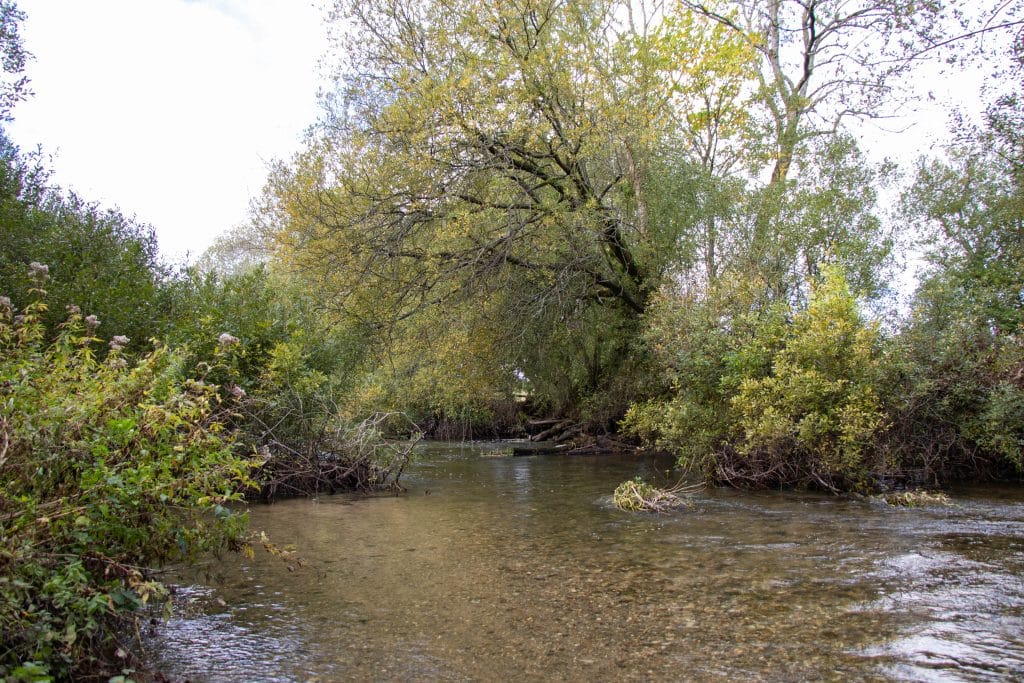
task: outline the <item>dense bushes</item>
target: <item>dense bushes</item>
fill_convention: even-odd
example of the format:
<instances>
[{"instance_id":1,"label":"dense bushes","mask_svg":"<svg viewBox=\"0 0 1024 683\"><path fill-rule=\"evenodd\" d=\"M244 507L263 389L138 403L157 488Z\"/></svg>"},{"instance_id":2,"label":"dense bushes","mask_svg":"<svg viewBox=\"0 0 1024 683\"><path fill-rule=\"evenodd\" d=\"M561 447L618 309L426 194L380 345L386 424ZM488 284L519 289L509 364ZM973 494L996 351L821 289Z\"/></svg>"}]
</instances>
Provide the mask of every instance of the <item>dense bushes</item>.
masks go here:
<instances>
[{"instance_id":1,"label":"dense bushes","mask_svg":"<svg viewBox=\"0 0 1024 683\"><path fill-rule=\"evenodd\" d=\"M731 401L737 413L739 434L736 446L740 458L730 472L722 462L719 474L728 479L744 480L747 460L761 460L761 465L752 472L757 482L767 468L779 473L773 477L783 482L810 480L829 488L852 488L863 484L871 468L869 461L875 435L884 422L877 386L880 377L877 329L862 321L856 302L839 270L831 267L814 287L807 309L795 312L779 349L770 360L770 370L765 376L743 376Z\"/></svg>"},{"instance_id":2,"label":"dense bushes","mask_svg":"<svg viewBox=\"0 0 1024 683\"><path fill-rule=\"evenodd\" d=\"M778 304L751 308L748 290L721 291L717 300L681 306L675 298L662 300L651 317L651 342L675 386L671 396L635 406L626 419L630 428L678 454L684 467L700 469L708 479L742 485L764 486L812 483L829 488L863 486L873 469L873 440L885 421L878 390L880 352L877 330L863 320L841 270L832 267L814 284L807 307L795 310Z\"/></svg>"},{"instance_id":3,"label":"dense bushes","mask_svg":"<svg viewBox=\"0 0 1024 683\"><path fill-rule=\"evenodd\" d=\"M875 325L866 321L839 270L827 268L805 307L776 306L727 308L737 297L688 301L678 296L660 299L650 317L649 340L673 388L667 395L633 406L623 425L652 444L677 454L681 465L711 481L747 486L801 485L834 490L862 490L921 484L935 485L963 479L1020 476L1024 446L1024 347L1020 333L1000 333L986 317L971 317L967 296L941 302L934 297L953 295L932 281L919 296L917 313L899 333L884 337ZM950 317L940 315L935 306L950 307Z\"/></svg>"},{"instance_id":4,"label":"dense bushes","mask_svg":"<svg viewBox=\"0 0 1024 683\"><path fill-rule=\"evenodd\" d=\"M323 328L301 297L294 297L261 268L223 278L194 276L162 284L177 316L169 345L136 355L127 336L115 335L102 344L97 330L108 323L69 304L63 321L53 328L45 290L51 268L33 261L25 278L33 284L21 310L7 297L0 298L0 618L0 678L113 674L130 667L129 624L142 606L167 598L163 587L149 578L146 569L163 563L187 561L208 550L246 547L245 515L229 503L256 496L271 497L396 486L414 442L385 443L381 432L399 427L382 415L363 420L346 410L345 398L361 354L357 334Z\"/></svg>"},{"instance_id":5,"label":"dense bushes","mask_svg":"<svg viewBox=\"0 0 1024 683\"><path fill-rule=\"evenodd\" d=\"M51 281L50 309L42 315L48 330L55 330L67 305L74 304L99 317L104 323L103 330L130 337L132 350L142 350L152 337L164 337L171 321L165 287L171 272L159 259L156 238L152 229L115 210L104 209L73 194L64 192L49 183L49 174L38 154L23 153L0 133L0 288L18 307L29 303L25 293L30 283L27 264L33 260L49 265Z\"/></svg>"},{"instance_id":6,"label":"dense bushes","mask_svg":"<svg viewBox=\"0 0 1024 683\"><path fill-rule=\"evenodd\" d=\"M974 297L944 277L931 278L919 294L916 312L893 343L889 359L892 424L886 445L898 454L898 459L919 476L936 482L983 476L1012 477L1024 470L1024 328L1003 332L986 312L987 306L976 306ZM1024 291L1024 277L1017 286Z\"/></svg>"},{"instance_id":7,"label":"dense bushes","mask_svg":"<svg viewBox=\"0 0 1024 683\"><path fill-rule=\"evenodd\" d=\"M742 267L705 283L691 273L660 293L645 316L646 338L670 389L632 407L624 425L655 445L676 453L681 464L709 480L751 486L803 485L836 490L931 485L993 477L1019 479L1024 468L1024 157L1018 125L1024 111L1018 94L1024 63L1019 43L1013 48L1015 88L990 106L985 129L962 127L944 159L923 160L898 209L902 227L925 264L907 316L893 317L885 330L867 318L880 302L851 291L842 272L828 263L853 263L852 279L871 293L879 291L863 273L879 275L881 262L870 253L889 242L863 243L839 229L823 251L802 254L812 278L775 287L771 260L755 257ZM860 187L856 173L824 196L823 207ZM780 246L789 258L801 256L801 249ZM867 256L861 262L842 253L849 249ZM845 213L831 222L843 227ZM803 228L814 229L817 217Z\"/></svg>"},{"instance_id":8,"label":"dense bushes","mask_svg":"<svg viewBox=\"0 0 1024 683\"><path fill-rule=\"evenodd\" d=\"M166 562L188 560L206 550L241 546L246 516L230 507L248 484L254 461L238 454L223 426L228 417L217 386L192 378L181 354L160 346L130 364L123 354L126 338L113 336L102 355L96 317L72 308L52 343L45 342L43 284L46 268L34 266L34 300L19 312L0 299L0 482L0 676L32 678L46 674L64 677L83 671L116 673L126 666L125 626L144 604L165 598L164 587L147 577L146 568Z\"/></svg>"},{"instance_id":9,"label":"dense bushes","mask_svg":"<svg viewBox=\"0 0 1024 683\"><path fill-rule=\"evenodd\" d=\"M379 420L375 407L363 404L355 397L355 384L361 377L368 346L364 331L357 325L328 325L308 294L291 285L286 278L261 265L249 265L230 274L193 270L171 284L175 324L168 334L173 345L180 348L191 366L208 368L208 379L228 387L239 404L230 425L238 442L248 450L261 453L265 463L253 474L261 498L395 487L411 445L385 446L378 427L387 426L409 434L411 425ZM218 338L227 329L233 350L229 360L220 357Z\"/></svg>"}]
</instances>

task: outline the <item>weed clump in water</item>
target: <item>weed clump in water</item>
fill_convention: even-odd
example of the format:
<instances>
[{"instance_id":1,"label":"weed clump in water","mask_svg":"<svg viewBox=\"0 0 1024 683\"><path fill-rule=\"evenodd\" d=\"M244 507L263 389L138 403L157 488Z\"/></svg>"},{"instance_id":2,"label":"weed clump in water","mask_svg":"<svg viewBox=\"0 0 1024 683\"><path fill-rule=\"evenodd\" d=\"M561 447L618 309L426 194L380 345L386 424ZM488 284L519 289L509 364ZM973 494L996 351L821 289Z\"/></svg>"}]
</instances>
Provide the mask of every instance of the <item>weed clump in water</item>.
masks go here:
<instances>
[{"instance_id":1,"label":"weed clump in water","mask_svg":"<svg viewBox=\"0 0 1024 683\"><path fill-rule=\"evenodd\" d=\"M679 494L683 491L688 489L678 486L671 489L659 489L637 477L620 484L613 493L613 503L617 508L627 511L640 511L663 512L682 507L693 507L693 502Z\"/></svg>"},{"instance_id":2,"label":"weed clump in water","mask_svg":"<svg viewBox=\"0 0 1024 683\"><path fill-rule=\"evenodd\" d=\"M885 494L878 497L889 505L897 507L909 507L911 508L935 505L948 506L952 504L949 496L942 492L931 492L924 490L909 490L911 491L896 492Z\"/></svg>"}]
</instances>

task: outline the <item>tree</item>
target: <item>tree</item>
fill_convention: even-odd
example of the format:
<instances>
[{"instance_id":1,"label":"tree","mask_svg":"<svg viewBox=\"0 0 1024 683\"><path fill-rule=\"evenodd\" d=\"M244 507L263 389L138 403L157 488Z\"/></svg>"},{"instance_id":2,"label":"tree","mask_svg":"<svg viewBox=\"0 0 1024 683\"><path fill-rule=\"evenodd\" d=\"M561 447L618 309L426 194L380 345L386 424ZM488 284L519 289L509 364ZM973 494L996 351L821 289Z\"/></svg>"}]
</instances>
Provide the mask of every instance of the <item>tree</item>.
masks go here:
<instances>
[{"instance_id":1,"label":"tree","mask_svg":"<svg viewBox=\"0 0 1024 683\"><path fill-rule=\"evenodd\" d=\"M885 117L893 103L903 101L897 86L932 39L940 18L939 3L899 0L680 0L679 7L716 23L747 44L757 55L755 92L749 103L752 111L748 170L762 185L750 197L747 212L752 217L742 268L762 273L770 296L777 299L791 298L803 279L790 277L790 256L778 250L789 228L785 214L793 209L793 193L801 182L791 182L792 171L801 158L830 148L847 120ZM804 254L823 251L827 244L809 244L805 234L801 248Z\"/></svg>"},{"instance_id":2,"label":"tree","mask_svg":"<svg viewBox=\"0 0 1024 683\"><path fill-rule=\"evenodd\" d=\"M675 119L675 139L669 141L669 147L675 154L660 154L658 159L663 161L651 175L651 193L655 201L661 198L660 190L669 190L669 205L663 213L681 215L680 196L693 195L695 215L687 217L692 227L688 231L694 243L680 255L685 260L691 250L709 284L713 284L730 255L727 251L732 245L727 231L741 203L746 183L737 175L751 163L752 102L755 89L756 53L747 39L722 24L674 3L655 36L659 56L666 68ZM685 185L680 186L678 179L685 179Z\"/></svg>"},{"instance_id":3,"label":"tree","mask_svg":"<svg viewBox=\"0 0 1024 683\"><path fill-rule=\"evenodd\" d=\"M556 341L555 326L590 319L593 308L611 311L613 317L636 321L674 258L678 223L652 221L646 202L648 162L670 124L670 99L651 41L618 15L622 4L613 1L488 3L472 0L424 3L377 0L339 3L334 18L347 27L339 45L346 55L333 112L305 153L277 175L275 205L283 252L295 268L333 295L338 309L382 326L440 307L502 305L494 332L508 350L507 369L524 371L532 349ZM611 347L602 330L588 329L583 347L604 364L621 355L593 352ZM598 368L590 377L614 375Z\"/></svg>"},{"instance_id":4,"label":"tree","mask_svg":"<svg viewBox=\"0 0 1024 683\"><path fill-rule=\"evenodd\" d=\"M921 237L918 244L929 266L916 293L913 312L899 338L898 368L904 384L894 422L912 451L925 459L926 468L949 474L1002 474L1021 471L1024 442L1024 351L1020 341L1024 323L1024 173L1020 135L1021 107L1015 91L998 93L986 112L986 128L961 127L944 160L921 160L915 183L903 197L903 209ZM1011 81L1020 79L1021 49L1019 41L1012 49Z\"/></svg>"},{"instance_id":5,"label":"tree","mask_svg":"<svg viewBox=\"0 0 1024 683\"><path fill-rule=\"evenodd\" d=\"M840 266L857 296L873 299L885 289L882 276L893 247L893 231L875 213L879 189L891 180L895 167L888 163L875 166L868 162L853 137L838 134L815 141L813 153L798 161L799 181L779 199L769 226L771 238L758 256L774 266L773 270L782 274L792 296L805 299L808 291L803 284L816 279L829 264ZM755 211L750 235L756 232L757 215Z\"/></svg>"},{"instance_id":6,"label":"tree","mask_svg":"<svg viewBox=\"0 0 1024 683\"><path fill-rule=\"evenodd\" d=\"M30 55L24 48L19 31L25 16L18 8L14 0L0 0L0 65L2 65L3 76L0 80L0 120L7 121L12 120L11 111L16 104L31 94L28 88L29 79L23 73Z\"/></svg>"},{"instance_id":7,"label":"tree","mask_svg":"<svg viewBox=\"0 0 1024 683\"><path fill-rule=\"evenodd\" d=\"M958 308L974 310L980 325L993 328L998 333L1012 333L1024 322L1022 294L1024 283L1024 219L1019 186L1011 169L994 155L981 148L966 149L959 146L951 152L953 163L934 161L921 163L916 184L904 198L908 213L916 219L928 260L934 265L933 277L945 278L962 293Z\"/></svg>"},{"instance_id":8,"label":"tree","mask_svg":"<svg viewBox=\"0 0 1024 683\"><path fill-rule=\"evenodd\" d=\"M715 21L744 37L759 55L758 96L764 112L765 138L769 142L770 184L783 183L789 175L798 147L808 139L836 133L845 119L883 117L894 96L894 81L908 72L923 45L921 37L930 35L938 15L938 3L903 0L735 0L715 3L681 0L680 4Z\"/></svg>"},{"instance_id":9,"label":"tree","mask_svg":"<svg viewBox=\"0 0 1024 683\"><path fill-rule=\"evenodd\" d=\"M635 238L645 230L624 200L630 150L646 145L665 115L652 104L639 113L627 97L639 56L610 42L614 3L528 3L494 6L484 2L410 3L383 1L342 6L337 13L354 26L345 46L352 48L343 94L349 111L340 136L324 143L331 159L317 159L325 183L336 188L312 195L323 218L318 225L336 239L351 239L362 277L399 278L417 297L400 301L400 310L485 284L498 272L515 268L529 280L562 281L587 298L610 300L639 314L656 275L634 255ZM436 282L438 265L450 276ZM377 268L382 261L389 264L386 273Z\"/></svg>"},{"instance_id":10,"label":"tree","mask_svg":"<svg viewBox=\"0 0 1024 683\"><path fill-rule=\"evenodd\" d=\"M55 287L46 320L51 329L65 316L65 306L76 305L89 314L96 315L110 333L129 336L137 346L143 344L151 337L161 335L165 321L161 284L169 273L159 258L156 238L152 229L115 210L106 210L73 194L66 194L48 184L48 173L37 155L23 153L0 132L0 213L5 223L0 235L0 290L20 305L25 303L22 295L30 279L29 264L34 261L48 264Z\"/></svg>"}]
</instances>

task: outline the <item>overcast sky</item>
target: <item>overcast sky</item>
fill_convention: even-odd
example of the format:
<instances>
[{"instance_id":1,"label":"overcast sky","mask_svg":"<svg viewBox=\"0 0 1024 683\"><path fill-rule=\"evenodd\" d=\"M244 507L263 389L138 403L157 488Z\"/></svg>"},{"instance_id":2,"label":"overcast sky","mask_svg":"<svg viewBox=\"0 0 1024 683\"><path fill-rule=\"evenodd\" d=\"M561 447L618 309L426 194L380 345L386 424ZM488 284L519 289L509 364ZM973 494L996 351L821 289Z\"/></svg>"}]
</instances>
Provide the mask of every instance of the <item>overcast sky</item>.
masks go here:
<instances>
[{"instance_id":1,"label":"overcast sky","mask_svg":"<svg viewBox=\"0 0 1024 683\"><path fill-rule=\"evenodd\" d=\"M250 199L262 189L268 160L288 156L299 147L304 129L317 117L318 61L326 47L322 11L309 0L17 0L27 17L23 30L25 46L35 56L26 69L35 95L16 107L9 134L23 148L41 147L54 156L55 182L105 206L115 206L156 228L163 253L174 258L199 255L217 234L245 220Z\"/></svg>"}]
</instances>

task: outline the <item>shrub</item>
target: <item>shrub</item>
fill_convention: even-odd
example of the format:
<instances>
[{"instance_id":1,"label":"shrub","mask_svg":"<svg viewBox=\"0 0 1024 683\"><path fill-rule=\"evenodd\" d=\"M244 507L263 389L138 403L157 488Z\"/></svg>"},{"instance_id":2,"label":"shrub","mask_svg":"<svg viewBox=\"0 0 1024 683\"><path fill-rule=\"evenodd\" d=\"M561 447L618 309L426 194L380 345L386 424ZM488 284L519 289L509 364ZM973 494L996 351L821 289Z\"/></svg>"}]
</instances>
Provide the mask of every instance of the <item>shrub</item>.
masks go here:
<instances>
[{"instance_id":1,"label":"shrub","mask_svg":"<svg viewBox=\"0 0 1024 683\"><path fill-rule=\"evenodd\" d=\"M411 455L418 436L404 442L384 440L383 431L415 433L416 427L396 414L375 414L359 423L340 412L348 377L338 373L327 374L315 368L311 356L317 347L304 334L296 333L290 341L278 343L269 353L269 360L251 391L242 401L239 439L255 447L264 454L265 462L254 475L260 487L260 496L265 499L359 490L398 489L400 476Z\"/></svg>"},{"instance_id":2,"label":"shrub","mask_svg":"<svg viewBox=\"0 0 1024 683\"><path fill-rule=\"evenodd\" d=\"M52 308L43 314L48 330L55 331L63 316L65 305L76 304L103 320L103 330L131 337L133 350L142 350L149 338L163 335L166 323L166 294L164 290L168 269L159 258L156 236L152 228L119 211L106 209L51 184L39 153L23 153L0 131L0 289L20 307L30 302L25 293L30 283L27 264L34 259L48 264L52 286L48 300Z\"/></svg>"},{"instance_id":3,"label":"shrub","mask_svg":"<svg viewBox=\"0 0 1024 683\"><path fill-rule=\"evenodd\" d=\"M217 387L188 377L181 355L160 346L131 365L121 351L127 339L115 338L100 361L101 342L95 335L98 320L73 308L49 345L42 320L46 310L42 288L46 275L42 267L34 269L33 300L19 312L4 298L0 300L0 566L0 677L51 676L61 678L89 673L117 673L131 648L123 633L141 607L166 598L164 586L150 578L146 568L168 562L189 561L205 550L243 547L246 517L231 506L248 483L252 460L238 455L222 426L225 413Z\"/></svg>"},{"instance_id":4,"label":"shrub","mask_svg":"<svg viewBox=\"0 0 1024 683\"><path fill-rule=\"evenodd\" d=\"M829 488L866 484L872 463L868 462L876 434L886 421L877 389L880 353L877 329L861 320L856 303L840 270L828 268L813 290L807 309L796 314L781 350L773 357L771 373L763 377L743 377L732 403L739 415L737 451L748 458L760 456L768 462L787 459L800 477Z\"/></svg>"},{"instance_id":5,"label":"shrub","mask_svg":"<svg viewBox=\"0 0 1024 683\"><path fill-rule=\"evenodd\" d=\"M1020 332L1006 334L991 325L991 319L977 311L944 282L933 280L918 296L918 308L910 322L900 334L888 360L892 386L891 410L893 427L887 437L887 446L899 459L920 473L916 480L906 483L934 485L955 479L1012 478L1024 471L1024 337Z\"/></svg>"},{"instance_id":6,"label":"shrub","mask_svg":"<svg viewBox=\"0 0 1024 683\"><path fill-rule=\"evenodd\" d=\"M785 306L764 304L759 301L754 283L736 274L701 296L663 292L656 297L646 318L647 328L645 336L670 390L663 395L631 406L622 427L658 447L674 453L685 470L698 472L707 479L716 479L720 454L728 447L737 419L731 400L743 378L763 377L770 371L772 358L781 346L787 323Z\"/></svg>"},{"instance_id":7,"label":"shrub","mask_svg":"<svg viewBox=\"0 0 1024 683\"><path fill-rule=\"evenodd\" d=\"M649 317L648 338L673 388L668 396L632 407L624 426L677 455L684 469L698 469L706 479L747 486L810 485L836 490L864 485L874 465L876 435L885 424L884 410L876 389L881 359L877 328L863 322L842 271L827 266L820 281L815 284L806 308L795 311L784 304L763 302L749 285L739 282L710 293L703 301L675 303L662 298Z\"/></svg>"}]
</instances>

